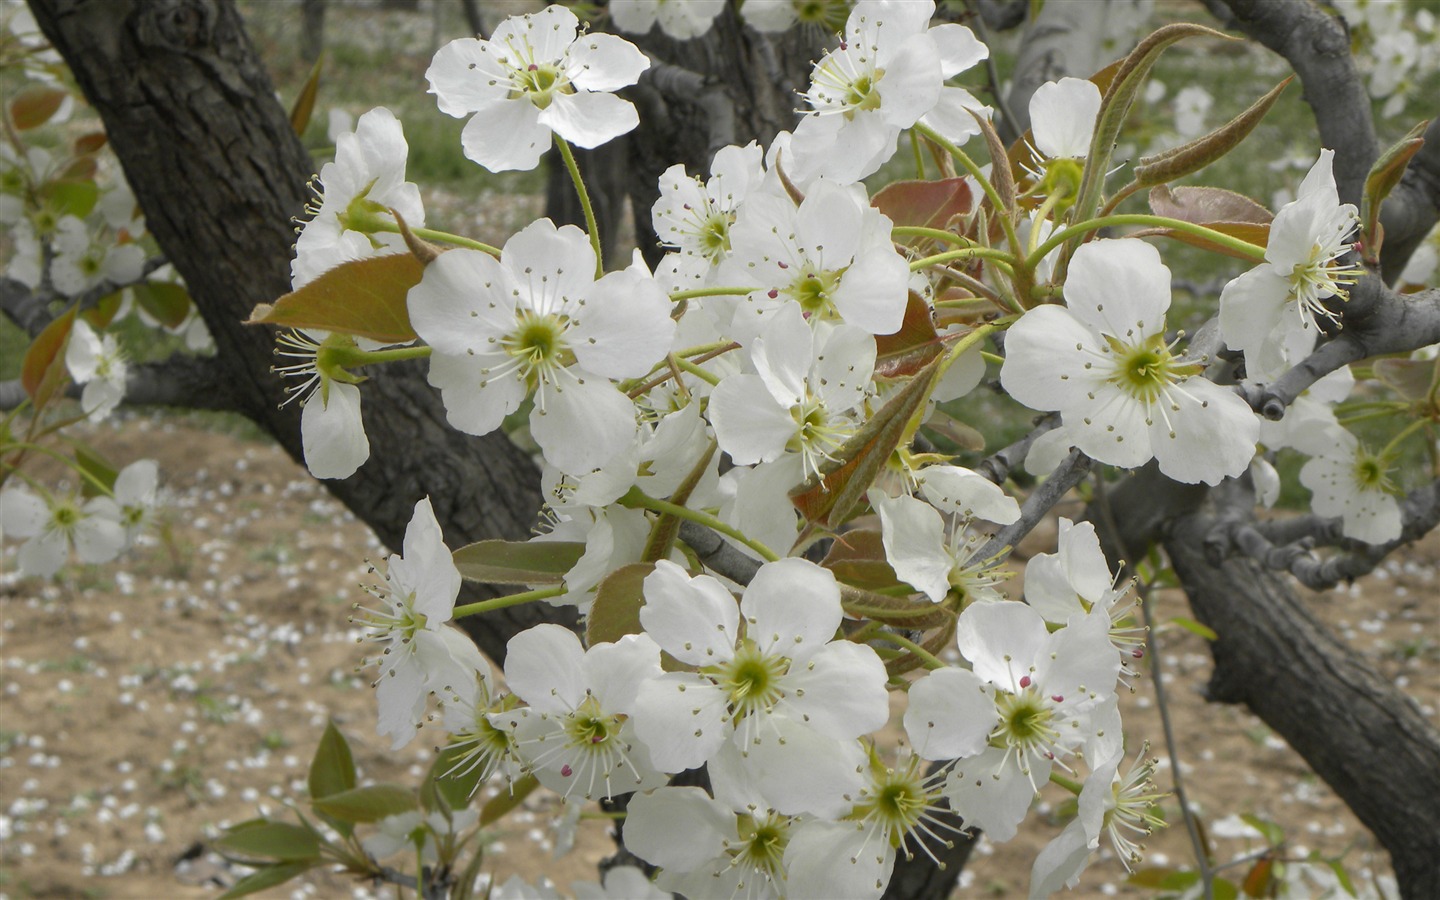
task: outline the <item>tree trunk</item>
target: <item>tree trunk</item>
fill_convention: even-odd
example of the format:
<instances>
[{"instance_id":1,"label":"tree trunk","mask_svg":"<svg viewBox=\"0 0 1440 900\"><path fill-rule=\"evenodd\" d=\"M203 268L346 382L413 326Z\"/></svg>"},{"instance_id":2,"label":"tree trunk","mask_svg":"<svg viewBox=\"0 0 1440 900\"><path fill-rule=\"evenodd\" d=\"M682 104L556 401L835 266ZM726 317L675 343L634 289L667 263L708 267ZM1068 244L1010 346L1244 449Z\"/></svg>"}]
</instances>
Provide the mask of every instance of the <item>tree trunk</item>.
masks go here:
<instances>
[{"instance_id":1,"label":"tree trunk","mask_svg":"<svg viewBox=\"0 0 1440 900\"><path fill-rule=\"evenodd\" d=\"M324 25L326 6L326 0L302 0L302 58L308 63L312 64L319 59L324 47Z\"/></svg>"},{"instance_id":2,"label":"tree trunk","mask_svg":"<svg viewBox=\"0 0 1440 900\"><path fill-rule=\"evenodd\" d=\"M1247 557L1236 557L1214 566L1202 549L1213 522L1195 514L1177 522L1164 544L1198 619L1219 635L1210 645L1216 666L1207 690L1212 702L1244 703L1299 753L1389 851L1403 897L1421 900L1440 896L1440 734L1406 697L1317 621L1285 582Z\"/></svg>"},{"instance_id":3,"label":"tree trunk","mask_svg":"<svg viewBox=\"0 0 1440 900\"><path fill-rule=\"evenodd\" d=\"M219 399L216 406L243 413L270 433L296 461L303 459L297 406L281 407L283 383L272 371L273 330L240 325L257 303L270 302L288 291L294 217L302 215L312 163L295 135L232 4L226 0L36 0L31 4L41 28L70 66L87 97L103 119L109 139L162 250L184 277L219 351L204 372ZM351 478L324 484L390 547L398 548L415 503L428 494L451 547L487 538L521 539L528 536L541 502L537 466L500 433L477 439L449 428L437 393L427 385L423 362L380 367L362 386L365 425L372 449L371 459ZM507 639L527 627L559 616L544 604L529 604L463 620L486 655L502 663Z\"/></svg>"}]
</instances>

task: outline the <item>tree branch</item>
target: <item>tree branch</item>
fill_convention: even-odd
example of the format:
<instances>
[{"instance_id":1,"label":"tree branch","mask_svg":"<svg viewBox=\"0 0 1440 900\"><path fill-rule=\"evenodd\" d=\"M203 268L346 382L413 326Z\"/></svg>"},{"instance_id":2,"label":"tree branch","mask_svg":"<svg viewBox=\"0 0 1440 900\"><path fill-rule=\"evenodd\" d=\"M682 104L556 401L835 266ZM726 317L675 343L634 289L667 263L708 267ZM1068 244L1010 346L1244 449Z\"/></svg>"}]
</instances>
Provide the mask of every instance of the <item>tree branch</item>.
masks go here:
<instances>
[{"instance_id":1,"label":"tree branch","mask_svg":"<svg viewBox=\"0 0 1440 900\"><path fill-rule=\"evenodd\" d=\"M1046 480L1030 493L1021 508L1021 518L1005 526L973 555L973 559L984 560L1018 544L1030 531L1034 529L1056 503L1085 477L1089 471L1092 463L1091 459L1078 449L1072 449L1070 453L1050 475Z\"/></svg>"},{"instance_id":2,"label":"tree branch","mask_svg":"<svg viewBox=\"0 0 1440 900\"><path fill-rule=\"evenodd\" d=\"M1407 295L1395 294L1378 276L1365 275L1351 288L1349 301L1344 308L1344 329L1338 336L1323 344L1270 385L1245 387L1241 392L1255 410L1271 420L1279 420L1295 399L1322 377L1348 364L1378 355L1416 350L1440 342L1440 288Z\"/></svg>"},{"instance_id":3,"label":"tree branch","mask_svg":"<svg viewBox=\"0 0 1440 900\"><path fill-rule=\"evenodd\" d=\"M75 297L69 298L51 288L32 289L21 282L8 278L0 278L0 310L33 338L56 318L49 311L50 304L58 300L69 300L82 310L92 308L103 298L117 291L146 281L149 275L166 263L165 257L151 257L144 261L140 276L133 280L122 282L104 281Z\"/></svg>"}]
</instances>

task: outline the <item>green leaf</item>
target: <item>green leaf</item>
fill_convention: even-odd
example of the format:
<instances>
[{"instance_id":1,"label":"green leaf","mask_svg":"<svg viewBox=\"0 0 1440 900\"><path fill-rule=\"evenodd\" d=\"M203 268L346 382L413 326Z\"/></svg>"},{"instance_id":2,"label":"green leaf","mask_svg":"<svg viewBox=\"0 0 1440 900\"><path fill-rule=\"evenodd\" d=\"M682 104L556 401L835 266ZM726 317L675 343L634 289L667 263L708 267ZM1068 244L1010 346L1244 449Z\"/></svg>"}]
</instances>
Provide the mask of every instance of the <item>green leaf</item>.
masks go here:
<instances>
[{"instance_id":1,"label":"green leaf","mask_svg":"<svg viewBox=\"0 0 1440 900\"><path fill-rule=\"evenodd\" d=\"M1372 166L1365 182L1361 208L1362 236L1366 261L1372 263L1378 261L1383 240L1383 234L1379 226L1380 211L1384 200L1400 181L1410 161L1426 142L1422 136L1429 124L1429 120L1418 123L1398 142L1382 153Z\"/></svg>"},{"instance_id":2,"label":"green leaf","mask_svg":"<svg viewBox=\"0 0 1440 900\"><path fill-rule=\"evenodd\" d=\"M835 528L846 521L908 431L911 418L925 403L946 358L942 356L917 374L886 403L884 407L834 453L832 459L818 479L812 478L791 492L791 500L809 522Z\"/></svg>"},{"instance_id":3,"label":"green leaf","mask_svg":"<svg viewBox=\"0 0 1440 900\"><path fill-rule=\"evenodd\" d=\"M62 178L47 182L39 190L40 201L57 216L72 215L83 219L92 212L99 197L99 189L93 180L78 178Z\"/></svg>"},{"instance_id":4,"label":"green leaf","mask_svg":"<svg viewBox=\"0 0 1440 900\"><path fill-rule=\"evenodd\" d=\"M292 327L319 329L361 336L385 343L400 343L414 340L417 336L410 323L406 301L409 290L421 281L424 265L408 252L346 262L328 271L299 289L279 298L274 305L258 304L246 324L269 324Z\"/></svg>"},{"instance_id":5,"label":"green leaf","mask_svg":"<svg viewBox=\"0 0 1440 900\"><path fill-rule=\"evenodd\" d=\"M452 811L466 809L478 787L484 767L480 765L468 766L465 761L466 749L452 744L445 747L437 754L426 777L426 787ZM422 789L422 801L427 792Z\"/></svg>"},{"instance_id":6,"label":"green leaf","mask_svg":"<svg viewBox=\"0 0 1440 900\"><path fill-rule=\"evenodd\" d=\"M189 314L192 302L187 290L183 285L171 282L153 282L134 285L132 291L137 304L149 315L167 328L173 329L179 326Z\"/></svg>"},{"instance_id":7,"label":"green leaf","mask_svg":"<svg viewBox=\"0 0 1440 900\"><path fill-rule=\"evenodd\" d=\"M356 788L357 776L352 753L347 741L335 725L334 720L329 720L309 767L308 788L312 800L333 796ZM346 838L353 833L353 826L351 822L316 809L317 814Z\"/></svg>"},{"instance_id":8,"label":"green leaf","mask_svg":"<svg viewBox=\"0 0 1440 900\"><path fill-rule=\"evenodd\" d=\"M639 612L643 602L643 581L655 568L654 563L645 562L626 565L610 573L599 584L586 626L586 643L588 647L603 642L614 642L628 634L640 634L644 630L640 623Z\"/></svg>"},{"instance_id":9,"label":"green leaf","mask_svg":"<svg viewBox=\"0 0 1440 900\"><path fill-rule=\"evenodd\" d=\"M49 324L33 340L22 361L21 374L22 385L31 399L36 412L43 409L49 402L69 381L69 373L64 361L64 354L76 315L76 309L72 307Z\"/></svg>"},{"instance_id":10,"label":"green leaf","mask_svg":"<svg viewBox=\"0 0 1440 900\"><path fill-rule=\"evenodd\" d=\"M371 823L387 817L418 809L418 801L413 791L400 785L390 784L378 784L348 790L312 800L312 806L318 812L352 823Z\"/></svg>"},{"instance_id":11,"label":"green leaf","mask_svg":"<svg viewBox=\"0 0 1440 900\"><path fill-rule=\"evenodd\" d=\"M279 885L298 876L314 866L316 862L288 862L260 869L238 882L218 898L218 900L231 900Z\"/></svg>"},{"instance_id":12,"label":"green leaf","mask_svg":"<svg viewBox=\"0 0 1440 900\"><path fill-rule=\"evenodd\" d=\"M1121 63L1103 97L1075 205L1075 221L1091 218L1097 209L1105 177L1110 167L1110 160L1121 129L1135 100L1140 94L1150 70L1166 48L1187 37L1208 36L1226 40L1239 40L1221 32L1192 23L1175 23L1162 27L1144 39Z\"/></svg>"},{"instance_id":13,"label":"green leaf","mask_svg":"<svg viewBox=\"0 0 1440 900\"><path fill-rule=\"evenodd\" d=\"M106 295L98 300L95 305L81 312L81 316L97 331L101 331L108 327L120 309L123 300L121 292L117 291Z\"/></svg>"},{"instance_id":14,"label":"green leaf","mask_svg":"<svg viewBox=\"0 0 1440 900\"><path fill-rule=\"evenodd\" d=\"M81 485L82 495L88 498L101 494L94 481L100 482L112 491L119 472L96 450L77 439L71 441L73 454L79 470L89 474L92 478L82 478Z\"/></svg>"},{"instance_id":15,"label":"green leaf","mask_svg":"<svg viewBox=\"0 0 1440 900\"><path fill-rule=\"evenodd\" d=\"M515 542L499 540L487 540L461 547L453 552L453 560L463 578L476 582L525 585L532 584L559 584L563 582L564 575L580 561L586 546L581 542L547 541Z\"/></svg>"},{"instance_id":16,"label":"green leaf","mask_svg":"<svg viewBox=\"0 0 1440 900\"><path fill-rule=\"evenodd\" d=\"M1241 890L1247 897L1260 898L1272 896L1272 891L1275 879L1274 874L1275 859L1269 856L1263 856L1254 863L1246 874L1241 886Z\"/></svg>"},{"instance_id":17,"label":"green leaf","mask_svg":"<svg viewBox=\"0 0 1440 900\"><path fill-rule=\"evenodd\" d=\"M1358 893L1348 872L1345 868L1342 862L1338 859L1334 859L1325 861L1335 874L1342 888L1352 897L1358 896Z\"/></svg>"},{"instance_id":18,"label":"green leaf","mask_svg":"<svg viewBox=\"0 0 1440 900\"><path fill-rule=\"evenodd\" d=\"M1277 848L1285 844L1285 832L1278 824L1258 817L1252 814L1242 814L1240 818L1247 824L1259 831L1269 845L1273 848Z\"/></svg>"},{"instance_id":19,"label":"green leaf","mask_svg":"<svg viewBox=\"0 0 1440 900\"><path fill-rule=\"evenodd\" d=\"M512 783L507 790L503 790L483 806L479 821L481 826L487 827L521 805L524 801L539 785L538 779L533 775L525 775Z\"/></svg>"},{"instance_id":20,"label":"green leaf","mask_svg":"<svg viewBox=\"0 0 1440 900\"><path fill-rule=\"evenodd\" d=\"M947 230L952 219L970 212L973 200L970 189L964 178L955 177L932 181L926 180L901 180L887 185L874 195L870 203L896 225L925 227ZM926 239L909 235L898 240L902 244Z\"/></svg>"},{"instance_id":21,"label":"green leaf","mask_svg":"<svg viewBox=\"0 0 1440 900\"><path fill-rule=\"evenodd\" d=\"M295 134L302 137L311 119L316 100L323 59L323 52L313 65L308 77L290 111L290 121Z\"/></svg>"},{"instance_id":22,"label":"green leaf","mask_svg":"<svg viewBox=\"0 0 1440 900\"><path fill-rule=\"evenodd\" d=\"M49 121L58 110L68 95L64 89L43 83L32 83L15 93L8 106L9 115L15 128L22 131L38 127Z\"/></svg>"},{"instance_id":23,"label":"green leaf","mask_svg":"<svg viewBox=\"0 0 1440 900\"><path fill-rule=\"evenodd\" d=\"M214 842L214 847L223 854L245 860L318 861L321 843L318 835L310 829L292 824L262 820L253 820L233 827Z\"/></svg>"},{"instance_id":24,"label":"green leaf","mask_svg":"<svg viewBox=\"0 0 1440 900\"><path fill-rule=\"evenodd\" d=\"M1187 617L1173 617L1170 622L1210 642L1218 640L1218 634L1213 630L1199 622Z\"/></svg>"},{"instance_id":25,"label":"green leaf","mask_svg":"<svg viewBox=\"0 0 1440 900\"><path fill-rule=\"evenodd\" d=\"M1239 894L1239 890L1233 882L1224 878L1214 878L1212 884L1214 900L1238 900Z\"/></svg>"},{"instance_id":26,"label":"green leaf","mask_svg":"<svg viewBox=\"0 0 1440 900\"><path fill-rule=\"evenodd\" d=\"M1294 77L1290 76L1228 123L1188 143L1153 156L1140 158L1135 167L1134 174L1135 182L1142 187L1166 183L1200 170L1229 153L1258 125Z\"/></svg>"}]
</instances>

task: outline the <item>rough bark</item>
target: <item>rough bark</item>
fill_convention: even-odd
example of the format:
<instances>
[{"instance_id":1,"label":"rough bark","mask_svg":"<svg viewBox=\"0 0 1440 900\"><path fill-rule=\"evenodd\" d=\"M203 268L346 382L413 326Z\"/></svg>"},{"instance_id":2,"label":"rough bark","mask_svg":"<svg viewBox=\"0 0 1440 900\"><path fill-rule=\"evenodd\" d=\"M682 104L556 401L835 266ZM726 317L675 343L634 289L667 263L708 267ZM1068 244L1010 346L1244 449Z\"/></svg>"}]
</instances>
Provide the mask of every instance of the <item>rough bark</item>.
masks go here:
<instances>
[{"instance_id":1,"label":"rough bark","mask_svg":"<svg viewBox=\"0 0 1440 900\"><path fill-rule=\"evenodd\" d=\"M1215 522L1199 514L1179 519L1164 543L1197 618L1219 635L1210 647L1216 664L1207 695L1214 702L1244 703L1300 753L1389 851L1404 898L1440 898L1440 855L1435 854L1440 827L1440 735L1411 701L1320 624L1284 582L1252 560L1237 556L1217 565L1204 554L1204 540Z\"/></svg>"},{"instance_id":2,"label":"rough bark","mask_svg":"<svg viewBox=\"0 0 1440 900\"><path fill-rule=\"evenodd\" d=\"M41 28L66 60L105 125L112 145L160 246L186 280L219 350L207 375L217 388L216 406L240 412L262 426L298 461L302 458L298 407L279 407L284 397L281 380L271 372L273 332L240 324L255 305L288 292L294 216L301 216L313 165L297 139L231 3L216 0L37 0L31 5ZM372 447L371 459L353 477L325 485L389 546L398 548L415 502L428 494L451 546L493 537L524 538L540 506L538 471L530 459L499 434L477 440L448 427L438 395L426 383L423 364L384 366L362 386L365 425ZM531 604L465 621L485 653L500 662L509 637L550 614L550 608Z\"/></svg>"}]
</instances>

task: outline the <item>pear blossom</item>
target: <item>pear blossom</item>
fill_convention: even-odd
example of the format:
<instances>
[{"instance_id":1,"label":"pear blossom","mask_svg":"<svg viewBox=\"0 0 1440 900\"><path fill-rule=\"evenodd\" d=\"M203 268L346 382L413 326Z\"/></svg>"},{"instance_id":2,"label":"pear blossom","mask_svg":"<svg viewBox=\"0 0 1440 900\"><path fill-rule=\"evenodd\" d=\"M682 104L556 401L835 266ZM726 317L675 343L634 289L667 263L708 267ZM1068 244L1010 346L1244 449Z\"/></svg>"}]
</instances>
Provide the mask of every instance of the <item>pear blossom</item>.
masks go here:
<instances>
[{"instance_id":1,"label":"pear blossom","mask_svg":"<svg viewBox=\"0 0 1440 900\"><path fill-rule=\"evenodd\" d=\"M398 750L415 737L428 693L444 690L469 698L476 691L476 673L487 665L472 641L460 631L445 624L450 621L461 581L428 497L417 502L403 539L402 554L390 556L382 587L370 591L382 606L374 610L356 606L355 622L366 629L365 639L386 645L382 654L374 659L380 670L375 684L379 710L378 733L392 736L392 749Z\"/></svg>"},{"instance_id":2,"label":"pear blossom","mask_svg":"<svg viewBox=\"0 0 1440 900\"><path fill-rule=\"evenodd\" d=\"M813 331L797 304L788 304L772 315L755 343L751 354L758 373L727 376L713 391L709 409L719 445L740 465L774 461L789 451L801 457L803 475L813 477L859 426L859 417L853 414L866 398L876 356L875 338L864 329L844 324L819 326Z\"/></svg>"},{"instance_id":3,"label":"pear blossom","mask_svg":"<svg viewBox=\"0 0 1440 900\"><path fill-rule=\"evenodd\" d=\"M1295 200L1282 207L1271 223L1264 262L1228 283L1221 292L1219 312L1220 330L1229 348L1244 352L1247 378L1257 381L1272 381L1310 352L1317 340L1319 318L1336 324L1341 314L1326 303L1334 297L1348 299L1346 287L1358 276L1358 269L1338 262L1351 249L1350 236L1359 221L1355 205L1340 203L1332 169L1334 150L1324 149L1302 182Z\"/></svg>"},{"instance_id":4,"label":"pear blossom","mask_svg":"<svg viewBox=\"0 0 1440 900\"><path fill-rule=\"evenodd\" d=\"M660 195L652 207L653 226L660 241L677 250L676 276L685 288L703 287L713 282L716 269L731 250L730 231L740 206L764 176L762 153L757 144L752 142L743 148L731 145L719 150L712 161L710 178L702 184L698 178L688 176L683 165L672 166L661 175L659 181Z\"/></svg>"},{"instance_id":5,"label":"pear blossom","mask_svg":"<svg viewBox=\"0 0 1440 900\"><path fill-rule=\"evenodd\" d=\"M505 679L513 693L529 704L502 716L514 733L516 750L543 785L568 798L607 799L620 794L656 787L665 782L665 776L654 765L645 745L635 738L634 716L638 691L661 674L659 649L647 634L627 635L614 643L597 643L586 650L572 631L557 625L541 624L517 635L507 644Z\"/></svg>"},{"instance_id":6,"label":"pear blossom","mask_svg":"<svg viewBox=\"0 0 1440 900\"><path fill-rule=\"evenodd\" d=\"M478 824L480 811L476 809L462 809L454 811L435 811L427 815L415 810L384 817L375 824L377 830L362 840L362 846L374 859L381 860L403 851L413 856L418 849L421 860L427 863L437 862L442 844L453 847L456 837Z\"/></svg>"},{"instance_id":7,"label":"pear blossom","mask_svg":"<svg viewBox=\"0 0 1440 900\"><path fill-rule=\"evenodd\" d=\"M85 385L81 397L81 406L86 415L98 420L106 419L124 398L128 368L124 353L113 336L108 334L101 336L83 319L75 319L65 353L66 365L75 381Z\"/></svg>"},{"instance_id":8,"label":"pear blossom","mask_svg":"<svg viewBox=\"0 0 1440 900\"><path fill-rule=\"evenodd\" d=\"M369 457L370 446L363 425L359 379L334 362L335 353L357 346L357 339L348 335L310 329L292 329L277 336L276 356L296 361L274 368L276 374L301 380L286 387L288 396L284 403L300 402L302 407L301 424L302 446L307 468L315 478L332 479L349 478Z\"/></svg>"},{"instance_id":9,"label":"pear blossom","mask_svg":"<svg viewBox=\"0 0 1440 900\"><path fill-rule=\"evenodd\" d=\"M1088 616L1050 634L1041 615L1023 603L982 601L965 608L957 625L957 644L974 669L947 668L933 671L912 686L904 724L915 752L926 759L958 759L947 782L946 795L967 826L978 826L1000 842L1013 836L1039 786L1046 783L1053 765L1065 765L1070 756L1082 752L1094 765L1118 749L1119 727L1114 691L1120 661L1107 640L1108 621Z\"/></svg>"},{"instance_id":10,"label":"pear blossom","mask_svg":"<svg viewBox=\"0 0 1440 900\"><path fill-rule=\"evenodd\" d=\"M611 34L578 34L579 20L564 6L551 5L537 13L505 19L488 40L462 39L450 42L438 51L425 75L442 113L458 118L473 114L461 134L464 155L493 172L534 169L551 142L551 134L579 147L594 148L630 131L639 124L634 105L613 95L615 90L635 83L650 62L633 44Z\"/></svg>"},{"instance_id":11,"label":"pear blossom","mask_svg":"<svg viewBox=\"0 0 1440 900\"><path fill-rule=\"evenodd\" d=\"M600 883L576 881L571 886L577 900L671 900L672 893L659 889L640 868L632 865L612 867L604 872Z\"/></svg>"},{"instance_id":12,"label":"pear blossom","mask_svg":"<svg viewBox=\"0 0 1440 900\"><path fill-rule=\"evenodd\" d=\"M125 530L125 547L133 545L137 537L151 522L157 502L158 480L158 465L154 460L142 459L124 467L117 475L113 487L113 498L117 511L117 519Z\"/></svg>"},{"instance_id":13,"label":"pear blossom","mask_svg":"<svg viewBox=\"0 0 1440 900\"><path fill-rule=\"evenodd\" d=\"M103 283L126 284L139 280L142 274L145 257L144 251L135 243L118 243L112 237L95 234L78 218L68 215L60 219L52 239L55 255L50 268L50 275L56 291L65 296L77 296Z\"/></svg>"},{"instance_id":14,"label":"pear blossom","mask_svg":"<svg viewBox=\"0 0 1440 900\"><path fill-rule=\"evenodd\" d=\"M487 435L533 391L535 404L530 416L531 432L549 462L566 474L582 475L604 466L634 440L637 428L635 404L609 380L644 376L668 352L675 329L668 298L640 262L595 281L595 255L585 234L574 226L556 227L549 219L540 219L507 240L499 259L467 248L448 251L431 263L407 299L414 330L433 348L428 380L440 389L451 425L469 434Z\"/></svg>"},{"instance_id":15,"label":"pear blossom","mask_svg":"<svg viewBox=\"0 0 1440 900\"><path fill-rule=\"evenodd\" d=\"M815 64L806 98L813 111L796 127L791 145L795 177L807 181L820 175L849 185L874 172L894 153L900 132L924 120L947 138L959 142L981 130L967 110L984 111L984 106L963 88L943 86L945 81L989 56L987 47L964 26L952 24L928 27L935 10L932 0L862 0L851 10L840 45Z\"/></svg>"},{"instance_id":16,"label":"pear blossom","mask_svg":"<svg viewBox=\"0 0 1440 900\"><path fill-rule=\"evenodd\" d=\"M1037 410L1060 410L1067 440L1097 461L1124 467L1135 467L1155 458L1162 473L1180 482L1216 484L1245 470L1253 455L1259 428L1255 415L1239 396L1201 376L1202 363L1177 356L1165 337L1165 314L1170 304L1170 274L1153 246L1134 240L1100 240L1080 246L1073 256L1064 291L1067 306L1044 305L1030 310L1007 332L1001 383L1016 400Z\"/></svg>"},{"instance_id":17,"label":"pear blossom","mask_svg":"<svg viewBox=\"0 0 1440 900\"><path fill-rule=\"evenodd\" d=\"M849 0L757 0L746 0L739 7L740 18L748 26L760 32L774 33L787 31L798 22L802 25L815 27L827 33L839 32L844 25L850 8Z\"/></svg>"},{"instance_id":18,"label":"pear blossom","mask_svg":"<svg viewBox=\"0 0 1440 900\"><path fill-rule=\"evenodd\" d=\"M888 718L884 666L870 647L833 638L842 618L838 585L830 572L802 559L790 558L762 565L738 603L719 581L705 574L691 578L678 565L662 560L645 580L641 624L665 651L698 671L665 673L641 686L635 729L663 770L678 771L720 760L727 750L754 790L780 813L832 816L849 807L845 799L860 787L855 738L881 727Z\"/></svg>"},{"instance_id":19,"label":"pear blossom","mask_svg":"<svg viewBox=\"0 0 1440 900\"><path fill-rule=\"evenodd\" d=\"M688 40L702 36L709 31L713 21L725 10L726 0L612 0L607 7L614 24L621 31L644 35L657 23L664 34L677 40Z\"/></svg>"},{"instance_id":20,"label":"pear blossom","mask_svg":"<svg viewBox=\"0 0 1440 900\"><path fill-rule=\"evenodd\" d=\"M1135 604L1127 583L1117 583L1103 552L1094 525L1088 522L1075 523L1061 516L1058 523L1057 553L1051 554L1036 554L1027 563L1024 576L1026 601L1052 625L1063 625L1079 616L1100 615L1110 620L1110 640L1120 654L1123 666L1128 658L1143 657L1144 629L1127 622L1134 610Z\"/></svg>"},{"instance_id":21,"label":"pear blossom","mask_svg":"<svg viewBox=\"0 0 1440 900\"><path fill-rule=\"evenodd\" d=\"M291 262L292 286L297 289L344 262L390 253L407 252L400 234L375 232L372 225L376 220L391 221L390 209L399 213L410 227L425 225L424 207L417 185L405 180L408 148L399 120L386 107L377 107L360 116L354 131L337 136L335 158L320 169L316 199L306 206L311 218L303 224L296 242L296 258Z\"/></svg>"},{"instance_id":22,"label":"pear blossom","mask_svg":"<svg viewBox=\"0 0 1440 900\"><path fill-rule=\"evenodd\" d=\"M877 334L891 334L901 327L908 298L909 266L891 242L892 221L870 206L862 185L849 187L822 180L811 186L799 207L784 193L751 194L730 232L733 254L721 267L717 279L725 284L755 286L736 310L732 334L744 344L758 334L764 318L787 303L797 303L811 322L840 320Z\"/></svg>"},{"instance_id":23,"label":"pear blossom","mask_svg":"<svg viewBox=\"0 0 1440 900\"><path fill-rule=\"evenodd\" d=\"M20 549L17 563L22 574L43 577L54 575L63 566L72 544L80 561L93 564L113 560L123 549L126 542L125 530L119 519L118 508L110 497L96 496L82 503L76 497L51 497L43 500L22 486L7 486L0 494L0 534L28 540Z\"/></svg>"},{"instance_id":24,"label":"pear blossom","mask_svg":"<svg viewBox=\"0 0 1440 900\"><path fill-rule=\"evenodd\" d=\"M1089 152L1102 100L1099 88L1089 80L1067 77L1055 82L1043 83L1032 95L1029 105L1033 141L1032 162L1027 168L1040 184L1044 193L1066 198L1072 203L1081 183L1084 162ZM1063 210L1068 205L1063 198L1058 207Z\"/></svg>"},{"instance_id":25,"label":"pear blossom","mask_svg":"<svg viewBox=\"0 0 1440 900\"><path fill-rule=\"evenodd\" d=\"M1402 535L1403 521L1397 495L1399 491L1390 478L1391 460L1366 448L1355 436L1341 427L1329 432L1331 443L1325 450L1305 463L1300 472L1300 483L1312 492L1311 507L1317 516L1342 517L1342 535L1373 544L1383 544L1397 539Z\"/></svg>"},{"instance_id":26,"label":"pear blossom","mask_svg":"<svg viewBox=\"0 0 1440 900\"><path fill-rule=\"evenodd\" d=\"M899 578L926 594L933 602L940 603L953 590L968 601L982 600L999 601L1005 596L998 589L1008 574L998 570L1000 559L977 559L976 553L984 539L980 533L971 531L966 520L948 522L936 507L918 498L907 496L890 497L873 489L868 498L881 520L882 538L887 560ZM1012 510L999 503L992 514L1007 523L1019 519L1019 509L1010 497Z\"/></svg>"},{"instance_id":27,"label":"pear blossom","mask_svg":"<svg viewBox=\"0 0 1440 900\"><path fill-rule=\"evenodd\" d=\"M785 853L795 826L795 819L760 806L733 808L697 787L662 787L646 793L638 793L629 800L624 828L625 848L661 869L655 880L656 887L694 897L725 896L764 900L788 896Z\"/></svg>"}]
</instances>

